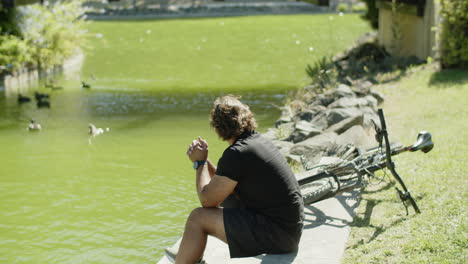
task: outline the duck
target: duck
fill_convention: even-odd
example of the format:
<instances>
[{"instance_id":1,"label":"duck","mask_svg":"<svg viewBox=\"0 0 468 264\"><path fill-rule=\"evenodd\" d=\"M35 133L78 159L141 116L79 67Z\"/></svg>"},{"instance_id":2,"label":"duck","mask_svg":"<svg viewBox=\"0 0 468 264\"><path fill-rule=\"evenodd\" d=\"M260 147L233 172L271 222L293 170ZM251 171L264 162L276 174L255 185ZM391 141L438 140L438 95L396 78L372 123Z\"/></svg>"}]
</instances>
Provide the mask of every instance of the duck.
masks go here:
<instances>
[{"instance_id":1,"label":"duck","mask_svg":"<svg viewBox=\"0 0 468 264\"><path fill-rule=\"evenodd\" d=\"M37 107L40 108L50 108L50 101L49 103L48 99L41 99L37 101Z\"/></svg>"},{"instance_id":2,"label":"duck","mask_svg":"<svg viewBox=\"0 0 468 264\"><path fill-rule=\"evenodd\" d=\"M88 126L89 130L89 135L92 136L96 136L104 133L104 130L101 128L97 128L94 124L90 123L89 124ZM106 130L107 131L109 131L108 127Z\"/></svg>"},{"instance_id":3,"label":"duck","mask_svg":"<svg viewBox=\"0 0 468 264\"><path fill-rule=\"evenodd\" d=\"M43 94L36 91L35 90L34 95L37 101L41 101L42 99L46 99L50 98L49 94Z\"/></svg>"},{"instance_id":4,"label":"duck","mask_svg":"<svg viewBox=\"0 0 468 264\"><path fill-rule=\"evenodd\" d=\"M82 83L82 88L90 89L91 87L91 85L87 83L86 84L83 80L81 83Z\"/></svg>"},{"instance_id":5,"label":"duck","mask_svg":"<svg viewBox=\"0 0 468 264\"><path fill-rule=\"evenodd\" d=\"M27 130L32 131L40 131L42 128L40 124L35 122L35 120L33 119L31 119L30 123L27 128Z\"/></svg>"},{"instance_id":6,"label":"duck","mask_svg":"<svg viewBox=\"0 0 468 264\"><path fill-rule=\"evenodd\" d=\"M31 99L29 97L25 96L24 97L21 93L19 94L18 95L18 103L26 103L31 101Z\"/></svg>"}]
</instances>

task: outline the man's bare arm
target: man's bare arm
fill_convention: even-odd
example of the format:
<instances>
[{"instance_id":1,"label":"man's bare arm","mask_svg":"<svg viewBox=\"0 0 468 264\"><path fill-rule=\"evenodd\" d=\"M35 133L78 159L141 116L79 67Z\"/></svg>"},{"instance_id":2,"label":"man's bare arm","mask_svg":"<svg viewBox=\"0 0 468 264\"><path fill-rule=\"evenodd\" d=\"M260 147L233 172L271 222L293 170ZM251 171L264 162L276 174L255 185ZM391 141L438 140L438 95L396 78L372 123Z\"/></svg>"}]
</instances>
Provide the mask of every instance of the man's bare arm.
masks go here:
<instances>
[{"instance_id":1,"label":"man's bare arm","mask_svg":"<svg viewBox=\"0 0 468 264\"><path fill-rule=\"evenodd\" d=\"M197 173L196 182L197 192L200 202L203 207L217 207L233 192L237 182L230 179L226 177L216 175L210 176L209 170L209 166L201 166L197 169Z\"/></svg>"},{"instance_id":2,"label":"man's bare arm","mask_svg":"<svg viewBox=\"0 0 468 264\"><path fill-rule=\"evenodd\" d=\"M210 177L213 177L215 174L217 167L208 159L207 158L208 168L208 169Z\"/></svg>"}]
</instances>

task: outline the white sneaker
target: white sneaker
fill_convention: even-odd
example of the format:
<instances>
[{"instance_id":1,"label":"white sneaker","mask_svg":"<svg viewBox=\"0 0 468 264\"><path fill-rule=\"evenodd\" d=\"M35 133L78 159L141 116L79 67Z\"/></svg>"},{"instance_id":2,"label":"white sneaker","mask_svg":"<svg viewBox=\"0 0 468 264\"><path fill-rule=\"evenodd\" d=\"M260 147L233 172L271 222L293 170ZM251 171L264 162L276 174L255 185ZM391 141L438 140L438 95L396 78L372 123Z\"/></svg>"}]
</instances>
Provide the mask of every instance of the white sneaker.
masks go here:
<instances>
[{"instance_id":1,"label":"white sneaker","mask_svg":"<svg viewBox=\"0 0 468 264\"><path fill-rule=\"evenodd\" d=\"M165 250L165 254L168 259L173 263L175 263L175 261L178 251L176 251L172 248L166 248ZM202 259L199 260L199 261L194 264L208 264Z\"/></svg>"}]
</instances>

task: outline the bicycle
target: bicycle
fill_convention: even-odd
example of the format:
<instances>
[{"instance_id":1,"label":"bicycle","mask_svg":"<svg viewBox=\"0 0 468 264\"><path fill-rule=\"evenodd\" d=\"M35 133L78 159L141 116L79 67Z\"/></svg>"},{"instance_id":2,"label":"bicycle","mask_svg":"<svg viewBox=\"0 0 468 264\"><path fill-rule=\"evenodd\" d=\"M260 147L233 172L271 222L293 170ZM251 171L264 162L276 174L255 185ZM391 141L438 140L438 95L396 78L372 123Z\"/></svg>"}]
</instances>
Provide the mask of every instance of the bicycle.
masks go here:
<instances>
[{"instance_id":1,"label":"bicycle","mask_svg":"<svg viewBox=\"0 0 468 264\"><path fill-rule=\"evenodd\" d=\"M409 201L416 213L420 213L420 209L402 179L396 171L394 162L391 157L405 152L415 152L419 150L426 153L432 150L434 146L430 132L423 131L418 134L417 140L414 144L404 147L399 144L392 144L389 142L387 129L382 108L377 110L380 122L380 126L373 121L376 132L375 137L378 143L377 147L370 149L365 152L353 146L348 146L338 159L338 162L310 167L305 158L301 159L305 172L296 175L300 186L305 204L309 204L333 197L340 193L356 189L365 187L370 178L375 177L374 172L381 170L388 169L399 184L403 190L395 187L408 215L408 206L405 202Z\"/></svg>"}]
</instances>

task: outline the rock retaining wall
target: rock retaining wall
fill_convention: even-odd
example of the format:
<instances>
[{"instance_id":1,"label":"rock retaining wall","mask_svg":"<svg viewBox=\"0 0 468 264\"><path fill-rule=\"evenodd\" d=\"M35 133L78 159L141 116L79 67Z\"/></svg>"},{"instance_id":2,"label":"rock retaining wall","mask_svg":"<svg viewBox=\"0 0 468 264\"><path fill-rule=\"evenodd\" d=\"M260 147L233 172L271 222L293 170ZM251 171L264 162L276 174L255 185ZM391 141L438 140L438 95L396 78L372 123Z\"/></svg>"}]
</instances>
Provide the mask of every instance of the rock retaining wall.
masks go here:
<instances>
[{"instance_id":1,"label":"rock retaining wall","mask_svg":"<svg viewBox=\"0 0 468 264\"><path fill-rule=\"evenodd\" d=\"M383 102L383 96L371 89L353 88L341 83L337 88L314 97L311 101L296 108L290 105L282 107L282 114L275 124L275 128L270 128L264 135L272 140L290 162L301 162L302 155L312 164L317 164L323 156L335 156L350 143L357 147L366 148L375 145L373 120L378 123L376 111L379 104Z\"/></svg>"}]
</instances>

